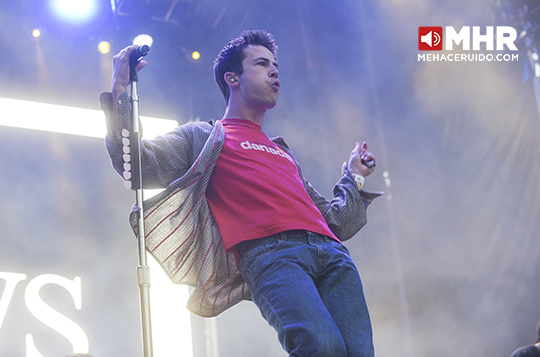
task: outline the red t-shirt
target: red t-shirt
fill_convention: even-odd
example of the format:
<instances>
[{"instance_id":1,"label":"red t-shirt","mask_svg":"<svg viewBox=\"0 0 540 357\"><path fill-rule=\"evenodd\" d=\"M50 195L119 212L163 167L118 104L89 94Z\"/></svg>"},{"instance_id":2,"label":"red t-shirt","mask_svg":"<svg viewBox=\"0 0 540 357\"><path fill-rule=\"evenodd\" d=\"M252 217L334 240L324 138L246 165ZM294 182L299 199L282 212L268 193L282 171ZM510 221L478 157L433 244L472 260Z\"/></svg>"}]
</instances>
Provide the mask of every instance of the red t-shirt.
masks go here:
<instances>
[{"instance_id":1,"label":"red t-shirt","mask_svg":"<svg viewBox=\"0 0 540 357\"><path fill-rule=\"evenodd\" d=\"M235 252L233 247L243 241L270 236L288 230L307 230L337 239L330 230L326 222L308 194L299 175L297 168L292 158L262 132L261 127L248 120L234 119L224 119L225 142L211 177L206 194L209 205L218 225L226 251Z\"/></svg>"}]
</instances>

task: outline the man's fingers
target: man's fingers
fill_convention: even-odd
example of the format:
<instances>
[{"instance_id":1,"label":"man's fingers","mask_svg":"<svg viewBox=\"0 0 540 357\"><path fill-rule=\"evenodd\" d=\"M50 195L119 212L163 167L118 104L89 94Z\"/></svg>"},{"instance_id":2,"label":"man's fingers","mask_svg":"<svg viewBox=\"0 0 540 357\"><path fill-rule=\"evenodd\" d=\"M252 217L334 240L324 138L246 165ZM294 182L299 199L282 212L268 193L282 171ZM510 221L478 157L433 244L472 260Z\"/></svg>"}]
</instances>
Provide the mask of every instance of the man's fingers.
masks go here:
<instances>
[{"instance_id":1,"label":"man's fingers","mask_svg":"<svg viewBox=\"0 0 540 357\"><path fill-rule=\"evenodd\" d=\"M136 71L138 72L148 64L146 61L142 60L141 60L136 67Z\"/></svg>"}]
</instances>

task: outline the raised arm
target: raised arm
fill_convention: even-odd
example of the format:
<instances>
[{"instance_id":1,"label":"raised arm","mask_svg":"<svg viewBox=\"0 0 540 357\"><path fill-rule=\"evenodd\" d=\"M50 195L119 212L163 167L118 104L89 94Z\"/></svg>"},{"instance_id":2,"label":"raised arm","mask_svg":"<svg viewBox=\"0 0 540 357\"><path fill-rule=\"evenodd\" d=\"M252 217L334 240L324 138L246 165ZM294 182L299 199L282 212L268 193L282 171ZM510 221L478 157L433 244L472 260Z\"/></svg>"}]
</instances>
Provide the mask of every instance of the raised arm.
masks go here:
<instances>
[{"instance_id":1,"label":"raised arm","mask_svg":"<svg viewBox=\"0 0 540 357\"><path fill-rule=\"evenodd\" d=\"M141 140L141 151L143 182L144 188L165 188L173 181L182 176L190 167L196 154L193 147L194 135L200 142L200 136L205 137L206 133L211 131L211 125L207 123L190 123L177 128L171 132L151 140ZM130 98L126 90L129 84L129 55L138 46L130 46L119 52L113 59L113 68L112 91L101 93L100 98L101 108L106 115L107 133L105 140L112 164L116 171L122 176L124 168L122 133L125 130L131 132L132 123ZM137 67L137 71L141 69L147 64L142 60Z\"/></svg>"}]
</instances>

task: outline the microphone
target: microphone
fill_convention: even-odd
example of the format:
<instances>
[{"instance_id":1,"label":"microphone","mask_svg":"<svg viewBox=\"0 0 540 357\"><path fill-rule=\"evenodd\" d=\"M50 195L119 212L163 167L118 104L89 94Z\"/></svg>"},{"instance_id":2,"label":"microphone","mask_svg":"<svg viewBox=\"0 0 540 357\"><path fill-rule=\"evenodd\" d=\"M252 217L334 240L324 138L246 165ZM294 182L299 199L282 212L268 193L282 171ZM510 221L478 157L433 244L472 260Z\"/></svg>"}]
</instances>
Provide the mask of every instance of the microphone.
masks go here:
<instances>
[{"instance_id":1,"label":"microphone","mask_svg":"<svg viewBox=\"0 0 540 357\"><path fill-rule=\"evenodd\" d=\"M133 51L130 56L130 61L131 63L135 63L139 62L142 58L142 57L146 56L150 48L148 45L142 45L144 46L140 46Z\"/></svg>"}]
</instances>

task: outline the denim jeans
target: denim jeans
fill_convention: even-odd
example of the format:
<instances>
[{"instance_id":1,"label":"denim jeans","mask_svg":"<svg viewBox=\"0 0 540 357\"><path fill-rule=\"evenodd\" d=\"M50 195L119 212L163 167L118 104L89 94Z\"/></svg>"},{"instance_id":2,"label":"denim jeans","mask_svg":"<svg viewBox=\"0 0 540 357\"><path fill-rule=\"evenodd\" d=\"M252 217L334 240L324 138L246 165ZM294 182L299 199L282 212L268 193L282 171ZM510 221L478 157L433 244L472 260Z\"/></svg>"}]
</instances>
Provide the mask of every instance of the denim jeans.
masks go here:
<instances>
[{"instance_id":1,"label":"denim jeans","mask_svg":"<svg viewBox=\"0 0 540 357\"><path fill-rule=\"evenodd\" d=\"M253 300L269 324L277 331L280 342L289 355L298 357L319 356L338 357L342 356L357 357L374 355L371 324L360 277L346 247L342 244L326 236L306 231L286 231L270 237L242 243L237 246L239 257L239 269L251 291Z\"/></svg>"}]
</instances>

